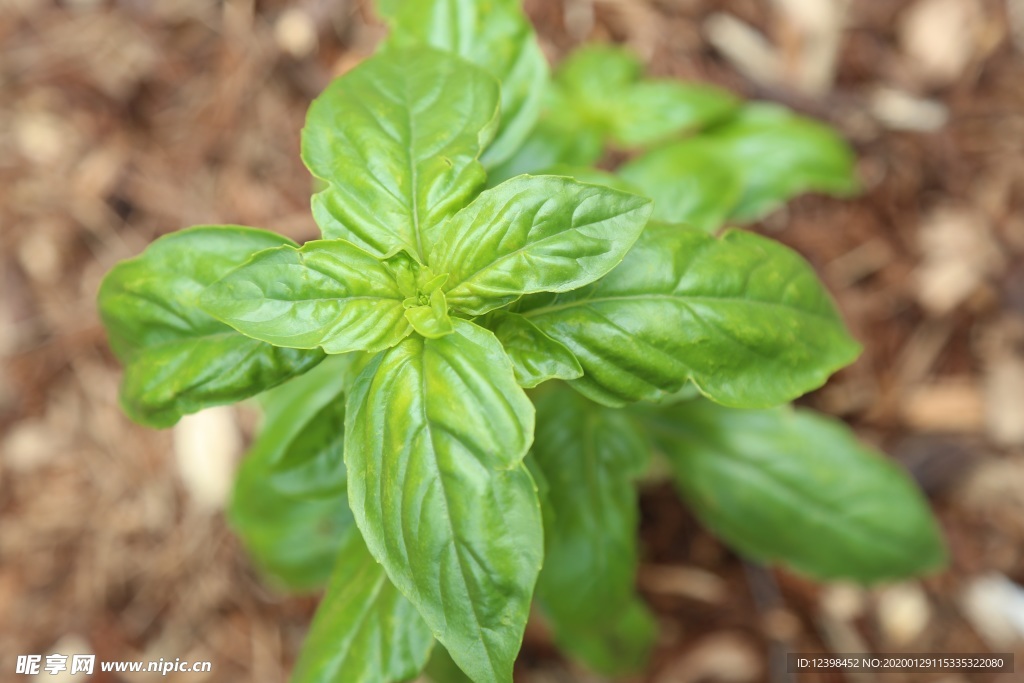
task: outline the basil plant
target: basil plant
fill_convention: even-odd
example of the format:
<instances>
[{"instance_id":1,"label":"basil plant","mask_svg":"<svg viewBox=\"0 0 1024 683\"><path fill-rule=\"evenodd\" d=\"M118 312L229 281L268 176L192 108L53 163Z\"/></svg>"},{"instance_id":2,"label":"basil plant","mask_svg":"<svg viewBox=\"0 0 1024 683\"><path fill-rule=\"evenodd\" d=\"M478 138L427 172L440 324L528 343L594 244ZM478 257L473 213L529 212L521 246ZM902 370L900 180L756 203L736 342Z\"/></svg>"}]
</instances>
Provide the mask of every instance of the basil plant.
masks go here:
<instances>
[{"instance_id":1,"label":"basil plant","mask_svg":"<svg viewBox=\"0 0 1024 683\"><path fill-rule=\"evenodd\" d=\"M280 585L301 591L327 586L292 679L298 683L407 681L423 673L439 681L509 682L532 605L570 657L612 676L642 667L655 636L655 621L633 588L638 558L636 480L661 459L699 519L743 556L815 577L871 582L920 574L943 564L944 548L926 503L903 471L855 440L836 420L786 405L856 358L859 350L813 270L799 255L768 238L722 226L758 217L801 190L854 190L851 153L831 130L780 108L745 104L716 88L645 78L636 59L617 47L585 48L550 77L532 30L515 0L392 0L380 4L393 32L380 52L334 82L311 105L302 135L302 158L320 187L311 204L323 237L300 245L269 231L230 225L199 226L164 236L107 274L98 302L113 350L125 367L121 396L125 413L142 424L166 428L188 413L257 396L266 413L261 431L241 467L228 515L259 566ZM592 168L609 147L631 160L613 171Z\"/></svg>"}]
</instances>

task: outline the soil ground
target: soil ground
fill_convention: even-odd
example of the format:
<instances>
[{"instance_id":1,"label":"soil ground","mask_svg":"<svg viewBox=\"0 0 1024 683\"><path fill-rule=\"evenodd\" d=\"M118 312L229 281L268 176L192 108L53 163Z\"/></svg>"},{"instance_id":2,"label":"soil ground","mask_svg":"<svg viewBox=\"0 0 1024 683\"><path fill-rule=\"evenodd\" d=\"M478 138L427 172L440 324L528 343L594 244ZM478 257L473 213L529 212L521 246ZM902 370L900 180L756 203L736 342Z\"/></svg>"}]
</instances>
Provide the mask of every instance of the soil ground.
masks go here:
<instances>
[{"instance_id":1,"label":"soil ground","mask_svg":"<svg viewBox=\"0 0 1024 683\"><path fill-rule=\"evenodd\" d=\"M862 3L735 0L528 0L527 8L552 61L588 39L629 43L645 58L652 74L715 82L747 97L775 100L833 123L856 147L864 193L852 200L805 196L754 227L797 249L816 266L866 350L860 360L803 402L840 417L908 468L930 495L950 543L951 567L936 577L872 589L816 584L782 571L745 564L702 529L667 486L652 484L643 488L640 589L659 615L662 636L649 669L636 682L791 681L779 652L1015 652L1022 668L1020 582L1024 582L1024 72L1024 4L1018 0L874 0ZM290 5L272 0L0 0L0 681L12 680L18 653L93 652L102 660L188 659L213 661L212 681L283 682L317 600L282 596L262 584L217 508L231 472L200 472L189 464L187 429L155 432L131 424L116 407L119 374L93 307L99 277L117 261L136 254L155 237L195 223L234 223L271 227L301 240L318 234L307 209L311 182L297 155L305 107L330 79L369 55L383 32L361 0L308 0ZM598 680L559 658L540 623L531 624L516 676L526 683ZM202 425L203 440L233 454L251 435L255 417L244 410L223 412ZM891 674L885 681L1013 681L1019 675ZM800 681L874 681L807 674ZM97 674L93 681L149 681ZM165 680L202 681L192 673Z\"/></svg>"}]
</instances>

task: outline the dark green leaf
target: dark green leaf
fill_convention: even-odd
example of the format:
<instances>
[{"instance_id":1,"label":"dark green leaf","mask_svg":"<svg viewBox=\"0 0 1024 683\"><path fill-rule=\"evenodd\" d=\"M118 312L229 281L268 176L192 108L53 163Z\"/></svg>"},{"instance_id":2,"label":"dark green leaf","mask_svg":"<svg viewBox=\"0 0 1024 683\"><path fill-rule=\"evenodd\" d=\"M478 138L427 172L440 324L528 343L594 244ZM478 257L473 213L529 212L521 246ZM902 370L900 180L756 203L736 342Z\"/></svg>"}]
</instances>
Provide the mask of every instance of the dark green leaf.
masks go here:
<instances>
[{"instance_id":1,"label":"dark green leaf","mask_svg":"<svg viewBox=\"0 0 1024 683\"><path fill-rule=\"evenodd\" d=\"M526 293L542 291L567 291L594 281L618 264L643 229L650 211L650 201L634 195L599 186L580 183L568 178L552 176L520 176L482 193L447 223L431 257L431 264L435 271L451 275L445 287L448 303L454 308L477 315L508 304Z\"/></svg>"},{"instance_id":2,"label":"dark green leaf","mask_svg":"<svg viewBox=\"0 0 1024 683\"><path fill-rule=\"evenodd\" d=\"M263 424L246 457L247 461L258 467L268 479L267 484L283 494L297 498L308 497L336 497L347 490L344 462L344 421L345 387L354 379L355 354L329 357L315 369L268 392L259 398L264 410Z\"/></svg>"},{"instance_id":3,"label":"dark green leaf","mask_svg":"<svg viewBox=\"0 0 1024 683\"><path fill-rule=\"evenodd\" d=\"M241 335L202 311L197 303L203 289L261 250L291 243L288 239L270 232L237 226L200 226L162 237L149 246L140 256L120 263L108 273L99 290L98 305L113 348L126 369L120 395L123 408L132 419L151 426L164 427L174 424L181 416L214 405L232 403L251 396L310 369L324 358L321 352L277 348Z\"/></svg>"},{"instance_id":4,"label":"dark green leaf","mask_svg":"<svg viewBox=\"0 0 1024 683\"><path fill-rule=\"evenodd\" d=\"M492 316L490 327L497 337L512 362L517 382L523 387L532 388L543 382L553 379L562 379L566 380L579 378L583 373L579 363L573 355L565 346L546 335L522 315L497 310Z\"/></svg>"},{"instance_id":5,"label":"dark green leaf","mask_svg":"<svg viewBox=\"0 0 1024 683\"><path fill-rule=\"evenodd\" d=\"M739 202L743 191L743 173L722 159L722 149L704 135L662 147L636 158L619 169L618 173L641 193L654 199L653 219L684 224L710 232L715 231L723 225Z\"/></svg>"},{"instance_id":6,"label":"dark green leaf","mask_svg":"<svg viewBox=\"0 0 1024 683\"><path fill-rule=\"evenodd\" d=\"M353 512L370 550L402 593L414 603L434 634L464 671L477 681L510 683L513 663L519 649L542 556L542 526L536 488L521 462L531 442L534 418L533 407L515 381L511 364L493 334L464 320L453 319L454 333L435 340L413 336L378 356L359 377L350 393L346 431L346 463L351 473L349 492Z\"/></svg>"},{"instance_id":7,"label":"dark green leaf","mask_svg":"<svg viewBox=\"0 0 1024 683\"><path fill-rule=\"evenodd\" d=\"M473 681L464 674L443 646L435 645L425 670L426 678L434 683L473 683Z\"/></svg>"},{"instance_id":8,"label":"dark green leaf","mask_svg":"<svg viewBox=\"0 0 1024 683\"><path fill-rule=\"evenodd\" d=\"M853 153L845 141L832 129L816 121L795 115L782 107L761 104L748 106L741 115L708 133L707 139L720 148L723 160L743 175L744 191L739 203L733 210L731 218L742 221L757 219L801 192L816 191L847 196L857 190Z\"/></svg>"},{"instance_id":9,"label":"dark green leaf","mask_svg":"<svg viewBox=\"0 0 1024 683\"><path fill-rule=\"evenodd\" d=\"M603 152L602 132L583 126L574 118L549 115L540 120L517 151L502 163L489 169L487 185L492 188L513 177L525 174L545 173L559 165L570 165L576 167L584 167L599 160Z\"/></svg>"},{"instance_id":10,"label":"dark green leaf","mask_svg":"<svg viewBox=\"0 0 1024 683\"><path fill-rule=\"evenodd\" d=\"M643 606L637 603L634 590L637 561L638 503L633 479L645 470L651 448L626 413L602 408L566 390L550 390L538 396L536 438L532 453L549 486L545 503L546 559L537 584L537 597L551 623L557 642L593 667L606 674L623 673L641 666L652 644L655 629Z\"/></svg>"},{"instance_id":11,"label":"dark green leaf","mask_svg":"<svg viewBox=\"0 0 1024 683\"><path fill-rule=\"evenodd\" d=\"M518 149L538 118L548 72L547 63L536 40L532 26L523 13L520 0L490 0L486 3L475 0L385 0L382 12L392 24L392 41L399 46L425 43L437 48L453 52L491 74L501 83L501 125L494 140L486 150L482 158L484 165L490 167L506 159Z\"/></svg>"},{"instance_id":12,"label":"dark green leaf","mask_svg":"<svg viewBox=\"0 0 1024 683\"><path fill-rule=\"evenodd\" d=\"M415 293L400 286L394 272L374 256L344 240L319 240L307 243L300 248L286 246L262 252L208 288L203 294L202 304L206 311L248 336L279 346L295 348L323 348L327 353L336 354L358 351L377 351L394 345L413 331L406 318L403 300Z\"/></svg>"},{"instance_id":13,"label":"dark green leaf","mask_svg":"<svg viewBox=\"0 0 1024 683\"><path fill-rule=\"evenodd\" d=\"M639 399L658 400L680 389L691 379L708 398L733 407L765 407L782 403L820 386L832 372L855 359L860 347L849 336L831 300L811 269L797 254L770 239L734 230L717 239L697 230L668 225L651 224L619 267L591 286L556 296L539 296L522 303L521 312L541 330L570 349L582 365L585 376L572 384L590 397L613 406Z\"/></svg>"},{"instance_id":14,"label":"dark green leaf","mask_svg":"<svg viewBox=\"0 0 1024 683\"><path fill-rule=\"evenodd\" d=\"M572 657L583 662L593 670L610 675L615 675L640 671L645 667L658 634L658 625L648 608L638 599L633 598L626 610L612 619L607 618L589 625L582 625L559 637L558 645Z\"/></svg>"},{"instance_id":15,"label":"dark green leaf","mask_svg":"<svg viewBox=\"0 0 1024 683\"><path fill-rule=\"evenodd\" d=\"M392 585L383 568L370 554L357 528L351 526L344 533L333 572L325 595L318 609L291 679L292 683L341 683L349 681L363 683L398 683L414 678L426 665L434 641L429 629L412 604Z\"/></svg>"},{"instance_id":16,"label":"dark green leaf","mask_svg":"<svg viewBox=\"0 0 1024 683\"><path fill-rule=\"evenodd\" d=\"M485 173L477 158L493 136L498 120L499 85L489 74L450 54L423 47L405 50L391 50L374 57L332 83L311 105L302 137L302 158L313 175L329 184L313 198L313 214L327 238L343 238L382 256L389 256L404 248L422 262L429 252L438 226L472 197L485 180Z\"/></svg>"},{"instance_id":17,"label":"dark green leaf","mask_svg":"<svg viewBox=\"0 0 1024 683\"><path fill-rule=\"evenodd\" d=\"M257 439L239 469L229 511L229 519L257 564L274 579L292 589L310 589L320 586L329 576L342 532L354 527L346 499L346 480L344 464L344 386L352 361L346 357L332 357L310 372L283 385L264 397L265 419Z\"/></svg>"},{"instance_id":18,"label":"dark green leaf","mask_svg":"<svg viewBox=\"0 0 1024 683\"><path fill-rule=\"evenodd\" d=\"M858 443L848 428L838 422L807 410L795 410L787 407L761 411L727 410L706 401L689 401L660 411L649 421L656 439L672 463L680 490L704 523L738 550L759 561L784 564L804 574L823 579L850 579L866 582L900 579L938 569L945 561L945 552L939 531L925 500L907 475L893 463Z\"/></svg>"}]
</instances>

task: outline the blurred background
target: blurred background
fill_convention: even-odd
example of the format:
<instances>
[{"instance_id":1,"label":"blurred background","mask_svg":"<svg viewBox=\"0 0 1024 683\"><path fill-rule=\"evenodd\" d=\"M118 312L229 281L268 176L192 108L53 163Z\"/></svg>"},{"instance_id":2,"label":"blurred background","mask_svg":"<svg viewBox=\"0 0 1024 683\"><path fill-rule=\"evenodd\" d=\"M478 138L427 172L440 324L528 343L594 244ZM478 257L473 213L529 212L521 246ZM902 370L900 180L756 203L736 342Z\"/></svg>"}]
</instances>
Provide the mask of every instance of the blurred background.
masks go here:
<instances>
[{"instance_id":1,"label":"blurred background","mask_svg":"<svg viewBox=\"0 0 1024 683\"><path fill-rule=\"evenodd\" d=\"M63 0L0 0L0 681L14 680L16 654L95 653L100 660L209 660L214 671L166 676L166 681L284 682L316 603L315 596L285 598L262 583L222 518L233 469L258 419L247 407L210 410L160 433L135 426L117 408L118 373L94 307L98 281L116 261L137 254L155 237L195 223L235 223L272 228L301 241L318 235L309 213L310 178L298 159L299 134L308 102L333 78L371 54L384 31L366 0ZM753 227L802 252L821 273L866 352L805 403L850 421L861 436L906 466L932 499L951 546L951 568L936 577L872 589L811 583L788 573L746 565L699 527L667 485L644 488L640 590L659 615L662 636L648 672L634 679L659 683L789 681L778 652L1015 652L1024 671L1024 133L1024 0L527 0L526 6L552 62L588 39L628 43L647 61L650 74L717 83L743 96L778 101L835 125L857 150L864 194L850 201L805 196ZM531 623L516 678L527 683L597 680L559 658L541 623ZM1021 675L889 674L885 681L1012 681ZM871 681L875 676L805 674L799 681ZM95 674L92 681L149 681L153 674Z\"/></svg>"}]
</instances>

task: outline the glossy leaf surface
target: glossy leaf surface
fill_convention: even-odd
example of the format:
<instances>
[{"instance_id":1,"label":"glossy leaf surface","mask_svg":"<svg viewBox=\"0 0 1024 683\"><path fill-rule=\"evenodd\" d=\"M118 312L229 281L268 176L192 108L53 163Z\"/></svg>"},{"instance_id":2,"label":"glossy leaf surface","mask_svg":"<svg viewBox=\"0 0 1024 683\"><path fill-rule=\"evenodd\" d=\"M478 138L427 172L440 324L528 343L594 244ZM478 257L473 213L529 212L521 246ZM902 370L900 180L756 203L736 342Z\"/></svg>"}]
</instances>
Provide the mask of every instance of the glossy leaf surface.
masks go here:
<instances>
[{"instance_id":1,"label":"glossy leaf surface","mask_svg":"<svg viewBox=\"0 0 1024 683\"><path fill-rule=\"evenodd\" d=\"M849 579L866 582L900 579L937 569L945 563L945 547L925 499L903 470L859 442L843 424L810 411L786 407L762 411L728 410L706 401L689 401L663 410L649 421L655 438L672 463L680 490L701 520L740 552L759 561L784 564L800 572L821 579Z\"/></svg>"},{"instance_id":2,"label":"glossy leaf surface","mask_svg":"<svg viewBox=\"0 0 1024 683\"><path fill-rule=\"evenodd\" d=\"M553 379L562 379L567 380L579 378L583 373L581 366L572 353L562 344L552 339L542 332L526 318L520 315L503 311L498 311L493 314L490 326L512 362L517 382L524 388L532 388L543 382Z\"/></svg>"},{"instance_id":3,"label":"glossy leaf surface","mask_svg":"<svg viewBox=\"0 0 1024 683\"><path fill-rule=\"evenodd\" d=\"M478 157L493 135L498 121L499 85L490 75L449 53L424 47L384 52L334 81L311 105L302 137L302 158L313 175L329 184L313 198L313 212L326 238L344 238L380 256L389 256L404 248L422 262L429 253L434 232L442 221L466 204L486 178Z\"/></svg>"},{"instance_id":4,"label":"glossy leaf surface","mask_svg":"<svg viewBox=\"0 0 1024 683\"><path fill-rule=\"evenodd\" d=\"M650 455L650 446L626 413L603 408L563 388L542 392L537 401L537 425L533 456L549 487L545 502L546 528L546 555L536 592L558 643L604 674L625 673L642 665L650 648L655 630L653 620L636 598L634 588L637 563L638 503L634 479L644 471Z\"/></svg>"},{"instance_id":5,"label":"glossy leaf surface","mask_svg":"<svg viewBox=\"0 0 1024 683\"><path fill-rule=\"evenodd\" d=\"M371 254L343 240L319 240L305 243L301 248L287 246L261 252L248 262L208 288L201 299L206 311L248 336L280 346L295 348L321 348L331 354L379 350L393 346L413 330L406 318L403 301L410 293L402 290L394 272Z\"/></svg>"},{"instance_id":6,"label":"glossy leaf surface","mask_svg":"<svg viewBox=\"0 0 1024 683\"><path fill-rule=\"evenodd\" d=\"M131 418L148 426L165 427L174 424L181 416L209 406L236 402L276 385L315 366L324 357L321 352L277 348L246 337L205 313L198 305L201 291L260 250L292 243L287 239L269 232L237 226L201 226L167 235L155 241L140 256L118 263L103 280L98 297L99 310L114 350L126 368L120 394L122 407Z\"/></svg>"},{"instance_id":7,"label":"glossy leaf surface","mask_svg":"<svg viewBox=\"0 0 1024 683\"><path fill-rule=\"evenodd\" d=\"M392 41L397 45L428 44L457 54L495 77L501 84L501 122L495 138L483 154L482 160L485 166L491 167L507 158L518 149L536 122L540 111L548 72L547 63L539 46L532 26L524 14L519 0L396 0L379 7L392 26Z\"/></svg>"},{"instance_id":8,"label":"glossy leaf surface","mask_svg":"<svg viewBox=\"0 0 1024 683\"><path fill-rule=\"evenodd\" d=\"M855 359L860 347L849 336L831 300L808 264L792 251L771 240L750 233L731 231L718 240L698 230L652 223L619 267L593 285L557 296L538 296L522 303L521 312L541 330L570 349L584 368L584 376L573 385L591 398L612 405L643 399L656 401L682 388L691 379L705 395L720 403L736 407L766 407L785 402L821 385L831 373Z\"/></svg>"},{"instance_id":9,"label":"glossy leaf surface","mask_svg":"<svg viewBox=\"0 0 1024 683\"><path fill-rule=\"evenodd\" d=\"M510 682L513 662L519 649L542 553L543 534L536 488L521 462L531 442L534 419L533 407L515 381L512 366L494 335L470 322L454 319L454 333L437 339L410 338L380 355L361 373L350 394L346 428L346 462L350 472L349 493L354 515L372 554L381 562L395 585L415 604L436 637L465 672L478 681Z\"/></svg>"},{"instance_id":10,"label":"glossy leaf surface","mask_svg":"<svg viewBox=\"0 0 1024 683\"><path fill-rule=\"evenodd\" d=\"M431 264L435 271L450 274L445 286L448 303L455 308L473 314L481 314L508 304L527 293L542 291L567 291L594 281L618 264L643 229L650 211L650 201L634 195L557 176L520 176L484 192L448 222L431 258Z\"/></svg>"},{"instance_id":11,"label":"glossy leaf surface","mask_svg":"<svg viewBox=\"0 0 1024 683\"><path fill-rule=\"evenodd\" d=\"M351 525L343 535L331 579L312 624L291 679L292 683L328 683L347 681L366 683L400 683L414 678L426 665L434 640L429 629L412 604L392 585L383 568L369 552L357 528Z\"/></svg>"}]
</instances>

